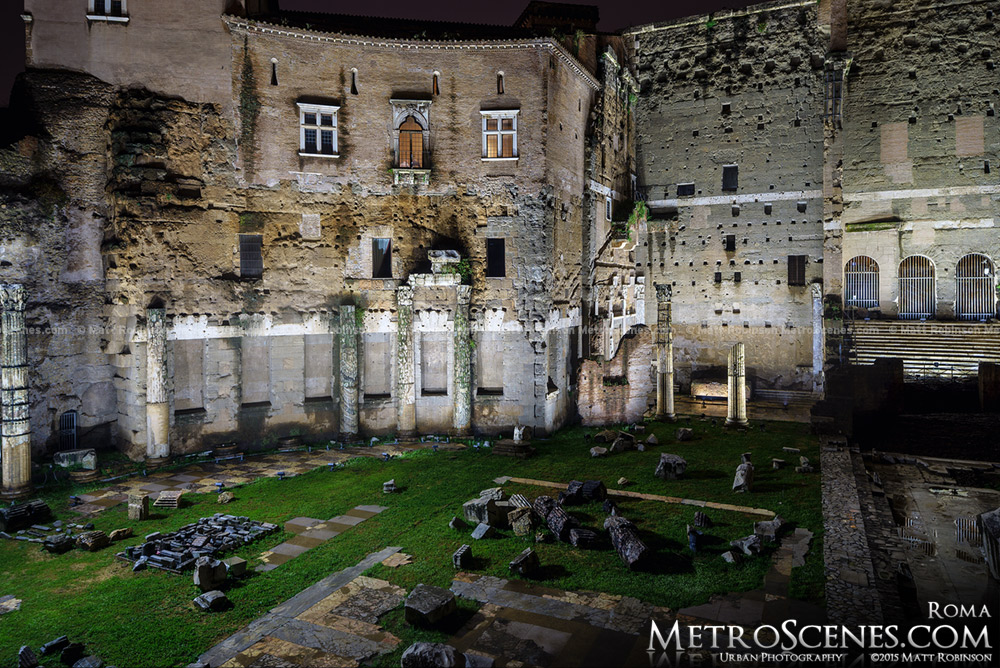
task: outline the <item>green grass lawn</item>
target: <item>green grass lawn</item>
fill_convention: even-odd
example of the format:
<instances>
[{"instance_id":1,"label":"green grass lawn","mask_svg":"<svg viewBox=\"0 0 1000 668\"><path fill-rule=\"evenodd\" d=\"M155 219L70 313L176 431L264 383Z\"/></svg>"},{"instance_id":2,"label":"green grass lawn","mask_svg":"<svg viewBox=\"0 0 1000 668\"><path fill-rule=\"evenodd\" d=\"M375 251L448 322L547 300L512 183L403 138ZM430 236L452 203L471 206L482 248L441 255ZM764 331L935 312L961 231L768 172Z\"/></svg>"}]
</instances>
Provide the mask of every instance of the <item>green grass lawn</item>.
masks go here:
<instances>
[{"instance_id":1,"label":"green grass lawn","mask_svg":"<svg viewBox=\"0 0 1000 668\"><path fill-rule=\"evenodd\" d=\"M81 642L110 664L129 667L184 665L221 639L309 585L391 544L414 556L414 563L393 570L378 564L367 573L408 588L421 582L448 587L454 572L449 557L461 543L471 542L478 572L508 578L507 563L533 541L501 531L501 537L476 542L446 526L464 502L503 475L559 482L600 478L611 489L622 475L632 481L629 490L744 505L776 511L789 521L816 534L804 567L793 570L792 594L800 599L823 603L822 529L819 474L799 475L790 468L771 470L771 457L782 457L782 446L798 447L818 465L818 443L802 424L768 423L766 431L732 432L693 418L694 441L674 443L676 425L646 424L662 443L648 450L592 459L584 435L597 430L571 427L537 444L538 456L524 461L494 456L485 451L421 452L390 462L360 457L334 472L323 469L282 481L266 479L236 489L236 501L223 507L215 504L215 495L185 495L185 506L176 510L162 510L147 522L129 522L123 505L100 514L93 522L104 531L132 525L138 536L96 553L74 551L58 556L42 552L38 544L0 540L0 595L12 594L24 601L19 611L0 616L0 666L14 666L19 645L36 647L62 634ZM620 499L621 513L633 521L656 556L651 572L629 573L609 545L587 552L559 543L536 545L543 568L537 583L550 587L627 595L675 609L705 602L713 594L760 587L770 562L765 557L732 567L719 558L730 540L749 534L758 517L714 510L706 511L716 524L703 535L704 548L694 556L686 549L686 529L697 507ZM253 573L228 590L234 609L209 616L194 610L190 601L199 593L190 576L150 570L135 573L112 555L154 531L168 532L197 519L221 511L279 524L298 515L327 519L360 504L384 504L388 510L266 574ZM381 659L379 665L397 665L401 650L418 638L444 639L437 633L410 629L396 610L385 618L386 626L404 640L398 651ZM740 453L750 450L757 465L754 493L734 494L730 488ZM687 474L681 481L660 481L653 474L661 452L679 453L688 460ZM601 528L605 516L598 503L568 509L588 527ZM274 534L235 553L255 565L258 554L290 537ZM67 505L68 490L47 499L59 519L75 520ZM540 487L508 483L504 489L531 497L556 492ZM402 492L383 496L380 483L393 477Z\"/></svg>"}]
</instances>

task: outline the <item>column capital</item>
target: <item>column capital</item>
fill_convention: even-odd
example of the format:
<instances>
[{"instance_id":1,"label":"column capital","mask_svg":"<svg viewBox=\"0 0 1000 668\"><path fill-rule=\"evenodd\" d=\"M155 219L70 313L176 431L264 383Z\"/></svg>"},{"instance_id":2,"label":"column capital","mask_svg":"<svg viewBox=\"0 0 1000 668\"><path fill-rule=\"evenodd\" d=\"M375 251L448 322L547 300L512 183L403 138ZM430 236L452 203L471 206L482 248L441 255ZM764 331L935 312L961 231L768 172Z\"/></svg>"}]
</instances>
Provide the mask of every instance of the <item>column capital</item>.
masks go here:
<instances>
[{"instance_id":1,"label":"column capital","mask_svg":"<svg viewBox=\"0 0 1000 668\"><path fill-rule=\"evenodd\" d=\"M822 284L818 283L810 283L810 289L811 295L813 299L821 299L823 295L823 289Z\"/></svg>"},{"instance_id":2,"label":"column capital","mask_svg":"<svg viewBox=\"0 0 1000 668\"><path fill-rule=\"evenodd\" d=\"M162 324L165 320L166 316L166 310L163 308L146 308L147 323L150 325Z\"/></svg>"},{"instance_id":3,"label":"column capital","mask_svg":"<svg viewBox=\"0 0 1000 668\"><path fill-rule=\"evenodd\" d=\"M656 291L657 301L668 301L672 299L672 286L668 284L655 283L654 286Z\"/></svg>"},{"instance_id":4,"label":"column capital","mask_svg":"<svg viewBox=\"0 0 1000 668\"><path fill-rule=\"evenodd\" d=\"M402 285L397 288L396 294L398 306L404 306L411 307L413 303L413 295L414 291L412 286L406 285Z\"/></svg>"},{"instance_id":5,"label":"column capital","mask_svg":"<svg viewBox=\"0 0 1000 668\"><path fill-rule=\"evenodd\" d=\"M20 284L0 284L0 309L7 311L25 311L25 293L24 286Z\"/></svg>"},{"instance_id":6,"label":"column capital","mask_svg":"<svg viewBox=\"0 0 1000 668\"><path fill-rule=\"evenodd\" d=\"M471 286L467 285L458 285L456 288L456 295L459 306L468 306L471 300Z\"/></svg>"}]
</instances>

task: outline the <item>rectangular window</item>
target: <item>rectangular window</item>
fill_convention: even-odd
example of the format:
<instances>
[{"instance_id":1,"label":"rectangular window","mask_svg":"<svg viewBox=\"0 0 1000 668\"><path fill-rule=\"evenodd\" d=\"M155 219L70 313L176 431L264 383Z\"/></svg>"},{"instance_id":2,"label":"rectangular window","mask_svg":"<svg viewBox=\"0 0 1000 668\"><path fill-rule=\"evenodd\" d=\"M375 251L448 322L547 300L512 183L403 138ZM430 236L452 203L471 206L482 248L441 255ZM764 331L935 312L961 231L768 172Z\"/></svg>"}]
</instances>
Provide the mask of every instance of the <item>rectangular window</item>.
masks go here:
<instances>
[{"instance_id":1,"label":"rectangular window","mask_svg":"<svg viewBox=\"0 0 1000 668\"><path fill-rule=\"evenodd\" d=\"M92 20L122 20L127 21L126 0L89 0L88 5L88 17Z\"/></svg>"},{"instance_id":2,"label":"rectangular window","mask_svg":"<svg viewBox=\"0 0 1000 668\"><path fill-rule=\"evenodd\" d=\"M695 183L678 183L677 186L677 197L692 196L695 194Z\"/></svg>"},{"instance_id":3,"label":"rectangular window","mask_svg":"<svg viewBox=\"0 0 1000 668\"><path fill-rule=\"evenodd\" d=\"M788 272L787 281L789 286L805 286L806 282L806 274L805 269L808 255L790 255L788 258Z\"/></svg>"},{"instance_id":4,"label":"rectangular window","mask_svg":"<svg viewBox=\"0 0 1000 668\"><path fill-rule=\"evenodd\" d=\"M387 238L377 238L372 240L372 278L392 278L391 255L392 255L391 240Z\"/></svg>"},{"instance_id":5,"label":"rectangular window","mask_svg":"<svg viewBox=\"0 0 1000 668\"><path fill-rule=\"evenodd\" d=\"M723 167L723 176L722 189L726 191L734 191L738 189L738 165L727 165Z\"/></svg>"},{"instance_id":6,"label":"rectangular window","mask_svg":"<svg viewBox=\"0 0 1000 668\"><path fill-rule=\"evenodd\" d=\"M728 234L724 236L724 248L726 252L735 252L736 248L736 236L733 234Z\"/></svg>"},{"instance_id":7,"label":"rectangular window","mask_svg":"<svg viewBox=\"0 0 1000 668\"><path fill-rule=\"evenodd\" d=\"M300 114L300 139L299 154L305 156L338 157L337 120L338 106L298 103Z\"/></svg>"},{"instance_id":8,"label":"rectangular window","mask_svg":"<svg viewBox=\"0 0 1000 668\"><path fill-rule=\"evenodd\" d=\"M605 208L605 218L608 222L612 220L613 210L613 201L611 197L606 197Z\"/></svg>"},{"instance_id":9,"label":"rectangular window","mask_svg":"<svg viewBox=\"0 0 1000 668\"><path fill-rule=\"evenodd\" d=\"M518 157L517 128L517 121L519 110L510 110L508 111L482 111L482 153L483 159L512 159Z\"/></svg>"},{"instance_id":10,"label":"rectangular window","mask_svg":"<svg viewBox=\"0 0 1000 668\"><path fill-rule=\"evenodd\" d=\"M240 263L240 274L242 279L261 279L263 270L262 253L262 235L246 234L239 234L239 241Z\"/></svg>"},{"instance_id":11,"label":"rectangular window","mask_svg":"<svg viewBox=\"0 0 1000 668\"><path fill-rule=\"evenodd\" d=\"M505 277L505 239L501 238L490 238L486 240L486 252L487 256L486 273L486 277Z\"/></svg>"}]
</instances>

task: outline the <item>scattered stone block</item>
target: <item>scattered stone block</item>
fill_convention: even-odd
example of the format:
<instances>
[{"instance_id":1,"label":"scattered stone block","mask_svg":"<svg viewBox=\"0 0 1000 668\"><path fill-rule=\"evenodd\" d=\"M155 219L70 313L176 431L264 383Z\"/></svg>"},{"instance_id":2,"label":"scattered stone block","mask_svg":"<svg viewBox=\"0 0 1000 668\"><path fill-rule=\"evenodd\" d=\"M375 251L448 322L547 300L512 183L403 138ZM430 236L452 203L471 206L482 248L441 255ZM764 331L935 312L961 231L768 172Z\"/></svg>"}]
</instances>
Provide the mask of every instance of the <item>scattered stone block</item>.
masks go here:
<instances>
[{"instance_id":1,"label":"scattered stone block","mask_svg":"<svg viewBox=\"0 0 1000 668\"><path fill-rule=\"evenodd\" d=\"M491 499L498 502L507 500L507 495L501 487L495 487L481 490L479 496L484 499Z\"/></svg>"},{"instance_id":2,"label":"scattered stone block","mask_svg":"<svg viewBox=\"0 0 1000 668\"><path fill-rule=\"evenodd\" d=\"M543 531L535 533L535 543L551 543L554 538L551 533Z\"/></svg>"},{"instance_id":3,"label":"scattered stone block","mask_svg":"<svg viewBox=\"0 0 1000 668\"><path fill-rule=\"evenodd\" d=\"M514 508L530 508L531 504L524 495L516 494L510 497L509 501Z\"/></svg>"},{"instance_id":4,"label":"scattered stone block","mask_svg":"<svg viewBox=\"0 0 1000 668\"><path fill-rule=\"evenodd\" d=\"M53 554L62 554L72 549L75 545L74 539L68 534L59 533L46 538L41 549Z\"/></svg>"},{"instance_id":5,"label":"scattered stone block","mask_svg":"<svg viewBox=\"0 0 1000 668\"><path fill-rule=\"evenodd\" d=\"M556 506L549 513L546 517L546 524L558 541L565 542L569 540L569 530L579 527L579 523L577 519L569 515L562 507Z\"/></svg>"},{"instance_id":6,"label":"scattered stone block","mask_svg":"<svg viewBox=\"0 0 1000 668\"><path fill-rule=\"evenodd\" d=\"M223 491L218 495L217 500L217 504L226 504L232 502L235 498L235 494L231 491Z\"/></svg>"},{"instance_id":7,"label":"scattered stone block","mask_svg":"<svg viewBox=\"0 0 1000 668\"><path fill-rule=\"evenodd\" d=\"M604 502L602 507L604 512L610 515L618 515L618 508L614 501L610 499L606 499Z\"/></svg>"},{"instance_id":8,"label":"scattered stone block","mask_svg":"<svg viewBox=\"0 0 1000 668\"><path fill-rule=\"evenodd\" d=\"M745 452L741 454L741 463L752 463L752 452Z\"/></svg>"},{"instance_id":9,"label":"scattered stone block","mask_svg":"<svg viewBox=\"0 0 1000 668\"><path fill-rule=\"evenodd\" d=\"M51 518L51 511L45 502L35 499L30 501L9 506L0 507L0 531L14 531L47 521Z\"/></svg>"},{"instance_id":10,"label":"scattered stone block","mask_svg":"<svg viewBox=\"0 0 1000 668\"><path fill-rule=\"evenodd\" d=\"M63 635L41 646L38 652L44 656L52 655L62 651L63 648L70 644L69 641L68 636Z\"/></svg>"},{"instance_id":11,"label":"scattered stone block","mask_svg":"<svg viewBox=\"0 0 1000 668\"><path fill-rule=\"evenodd\" d=\"M463 569L470 568L471 566L473 556L471 551L471 547L467 544L463 544L453 553L452 558L453 566L458 569Z\"/></svg>"},{"instance_id":12,"label":"scattered stone block","mask_svg":"<svg viewBox=\"0 0 1000 668\"><path fill-rule=\"evenodd\" d=\"M609 449L609 452L613 454L620 453L635 449L635 441L630 438L619 437L614 440Z\"/></svg>"},{"instance_id":13,"label":"scattered stone block","mask_svg":"<svg viewBox=\"0 0 1000 668\"><path fill-rule=\"evenodd\" d=\"M630 570L637 570L643 567L647 559L651 556L651 552L638 536L637 530L633 523L623 517L617 515L606 518L603 528L608 529L612 544L621 559Z\"/></svg>"},{"instance_id":14,"label":"scattered stone block","mask_svg":"<svg viewBox=\"0 0 1000 668\"><path fill-rule=\"evenodd\" d=\"M527 548L518 555L514 560L509 563L509 570L514 573L523 577L530 577L540 566L538 555L531 548Z\"/></svg>"},{"instance_id":15,"label":"scattered stone block","mask_svg":"<svg viewBox=\"0 0 1000 668\"><path fill-rule=\"evenodd\" d=\"M650 446L654 445L658 445L659 442L655 434L650 434L645 441L646 445Z\"/></svg>"},{"instance_id":16,"label":"scattered stone block","mask_svg":"<svg viewBox=\"0 0 1000 668\"><path fill-rule=\"evenodd\" d=\"M784 459L776 458L772 458L772 468L776 470L780 469L784 467L786 463Z\"/></svg>"},{"instance_id":17,"label":"scattered stone block","mask_svg":"<svg viewBox=\"0 0 1000 668\"><path fill-rule=\"evenodd\" d=\"M617 482L617 486L624 487L629 485L632 483L625 477L620 477Z\"/></svg>"},{"instance_id":18,"label":"scattered stone block","mask_svg":"<svg viewBox=\"0 0 1000 668\"><path fill-rule=\"evenodd\" d=\"M82 658L73 664L72 668L104 668L105 664L103 660L96 656L91 655Z\"/></svg>"},{"instance_id":19,"label":"scattered stone block","mask_svg":"<svg viewBox=\"0 0 1000 668\"><path fill-rule=\"evenodd\" d=\"M222 561L227 570L228 576L235 578L245 575L247 568L247 561L239 557L231 557Z\"/></svg>"},{"instance_id":20,"label":"scattered stone block","mask_svg":"<svg viewBox=\"0 0 1000 668\"><path fill-rule=\"evenodd\" d=\"M149 516L149 496L146 494L129 494L128 499L128 520L137 521L147 520Z\"/></svg>"},{"instance_id":21,"label":"scattered stone block","mask_svg":"<svg viewBox=\"0 0 1000 668\"><path fill-rule=\"evenodd\" d=\"M582 491L583 485L583 481L571 480L566 490L559 493L557 502L561 505L582 505L585 501Z\"/></svg>"},{"instance_id":22,"label":"scattered stone block","mask_svg":"<svg viewBox=\"0 0 1000 668\"><path fill-rule=\"evenodd\" d=\"M96 470L97 455L95 449L75 449L57 452L53 456L53 461L54 465L64 468L68 468L77 465L82 466L83 470Z\"/></svg>"},{"instance_id":23,"label":"scattered stone block","mask_svg":"<svg viewBox=\"0 0 1000 668\"><path fill-rule=\"evenodd\" d=\"M143 556L138 559L134 562L132 569L133 572L137 572L146 568L147 567L149 556Z\"/></svg>"},{"instance_id":24,"label":"scattered stone block","mask_svg":"<svg viewBox=\"0 0 1000 668\"><path fill-rule=\"evenodd\" d=\"M646 451L646 447L643 443L639 443L636 447L637 452L644 452Z\"/></svg>"},{"instance_id":25,"label":"scattered stone block","mask_svg":"<svg viewBox=\"0 0 1000 668\"><path fill-rule=\"evenodd\" d=\"M536 498L533 503L533 509L543 520L547 519L549 513L558 505L554 498L542 495Z\"/></svg>"},{"instance_id":26,"label":"scattered stone block","mask_svg":"<svg viewBox=\"0 0 1000 668\"><path fill-rule=\"evenodd\" d=\"M472 538L478 540L492 537L495 533L495 529L491 526L481 522L472 533Z\"/></svg>"},{"instance_id":27,"label":"scattered stone block","mask_svg":"<svg viewBox=\"0 0 1000 668\"><path fill-rule=\"evenodd\" d=\"M416 642L406 649L401 658L401 668L464 668L466 664L465 656L453 647L442 643Z\"/></svg>"},{"instance_id":28,"label":"scattered stone block","mask_svg":"<svg viewBox=\"0 0 1000 668\"><path fill-rule=\"evenodd\" d=\"M584 498L589 501L603 501L607 495L607 491L605 486L602 481L596 480L588 480L583 483L581 490L581 492Z\"/></svg>"},{"instance_id":29,"label":"scattered stone block","mask_svg":"<svg viewBox=\"0 0 1000 668\"><path fill-rule=\"evenodd\" d=\"M463 506L463 514L467 522L476 524L483 523L494 525L501 525L505 519L500 517L500 511L495 500L491 498L486 498L480 497L466 502Z\"/></svg>"},{"instance_id":30,"label":"scattered stone block","mask_svg":"<svg viewBox=\"0 0 1000 668\"><path fill-rule=\"evenodd\" d=\"M460 518L458 517L453 517L449 523L449 527L454 530L466 531L469 527L469 524Z\"/></svg>"},{"instance_id":31,"label":"scattered stone block","mask_svg":"<svg viewBox=\"0 0 1000 668\"><path fill-rule=\"evenodd\" d=\"M508 522L516 536L528 536L533 532L536 526L534 511L530 508L516 508L508 513Z\"/></svg>"},{"instance_id":32,"label":"scattered stone block","mask_svg":"<svg viewBox=\"0 0 1000 668\"><path fill-rule=\"evenodd\" d=\"M689 441L693 439L693 430L690 428L682 427L677 429L675 436L675 441L682 442Z\"/></svg>"},{"instance_id":33,"label":"scattered stone block","mask_svg":"<svg viewBox=\"0 0 1000 668\"><path fill-rule=\"evenodd\" d=\"M383 483L383 490L382 488L383 493L394 493L397 491L394 479L392 479Z\"/></svg>"},{"instance_id":34,"label":"scattered stone block","mask_svg":"<svg viewBox=\"0 0 1000 668\"><path fill-rule=\"evenodd\" d=\"M662 479L667 480L680 479L686 470L687 463L685 459L681 456L668 453L661 453L655 472L655 476Z\"/></svg>"},{"instance_id":35,"label":"scattered stone block","mask_svg":"<svg viewBox=\"0 0 1000 668\"><path fill-rule=\"evenodd\" d=\"M133 529L130 527L127 527L114 530L109 534L109 538L111 542L115 542L129 538L133 536Z\"/></svg>"},{"instance_id":36,"label":"scattered stone block","mask_svg":"<svg viewBox=\"0 0 1000 668\"><path fill-rule=\"evenodd\" d=\"M597 443L611 443L615 441L618 436L616 432L612 430L604 430L600 432L593 436L593 441Z\"/></svg>"},{"instance_id":37,"label":"scattered stone block","mask_svg":"<svg viewBox=\"0 0 1000 668\"><path fill-rule=\"evenodd\" d=\"M800 449L791 447L783 447L782 449L785 453L794 454L800 454Z\"/></svg>"},{"instance_id":38,"label":"scattered stone block","mask_svg":"<svg viewBox=\"0 0 1000 668\"><path fill-rule=\"evenodd\" d=\"M404 606L404 617L407 622L414 625L433 626L446 618L455 612L457 608L455 596L450 590L423 584L418 584L406 599Z\"/></svg>"},{"instance_id":39,"label":"scattered stone block","mask_svg":"<svg viewBox=\"0 0 1000 668\"><path fill-rule=\"evenodd\" d=\"M710 518L704 513L697 510L694 515L694 526L702 528L707 528L712 526L712 522Z\"/></svg>"},{"instance_id":40,"label":"scattered stone block","mask_svg":"<svg viewBox=\"0 0 1000 668\"><path fill-rule=\"evenodd\" d=\"M33 650L28 646L22 646L18 653L18 668L37 668L40 664Z\"/></svg>"},{"instance_id":41,"label":"scattered stone block","mask_svg":"<svg viewBox=\"0 0 1000 668\"><path fill-rule=\"evenodd\" d=\"M804 456L800 456L800 465L794 469L799 473L810 473L814 472L814 467L810 463L808 458Z\"/></svg>"},{"instance_id":42,"label":"scattered stone block","mask_svg":"<svg viewBox=\"0 0 1000 668\"><path fill-rule=\"evenodd\" d=\"M732 551L727 551L721 555L722 559L728 563L732 564L736 564L742 562L742 557L741 553Z\"/></svg>"},{"instance_id":43,"label":"scattered stone block","mask_svg":"<svg viewBox=\"0 0 1000 668\"><path fill-rule=\"evenodd\" d=\"M691 525L687 525L687 536L689 548L691 552L697 552L699 537L703 534Z\"/></svg>"},{"instance_id":44,"label":"scattered stone block","mask_svg":"<svg viewBox=\"0 0 1000 668\"><path fill-rule=\"evenodd\" d=\"M765 540L775 541L781 531L785 528L787 523L780 516L776 514L772 520L757 522L754 525L754 534Z\"/></svg>"},{"instance_id":45,"label":"scattered stone block","mask_svg":"<svg viewBox=\"0 0 1000 668\"><path fill-rule=\"evenodd\" d=\"M76 540L76 546L81 549L93 552L108 546L111 542L108 536L105 532L97 530L98 531L88 531L79 535Z\"/></svg>"},{"instance_id":46,"label":"scattered stone block","mask_svg":"<svg viewBox=\"0 0 1000 668\"><path fill-rule=\"evenodd\" d=\"M761 540L759 536L755 535L751 535L746 537L729 542L731 546L739 549L744 554L748 556L754 556L759 554L761 549Z\"/></svg>"},{"instance_id":47,"label":"scattered stone block","mask_svg":"<svg viewBox=\"0 0 1000 668\"><path fill-rule=\"evenodd\" d=\"M592 458L606 457L608 453L608 449L600 446L597 446L590 448L590 454Z\"/></svg>"},{"instance_id":48,"label":"scattered stone block","mask_svg":"<svg viewBox=\"0 0 1000 668\"><path fill-rule=\"evenodd\" d=\"M221 561L204 556L201 556L195 562L195 566L193 578L194 584L204 592L218 589L225 582L227 575L227 567Z\"/></svg>"},{"instance_id":49,"label":"scattered stone block","mask_svg":"<svg viewBox=\"0 0 1000 668\"><path fill-rule=\"evenodd\" d=\"M85 653L85 646L81 643L69 643L60 651L60 662L67 666L71 666L83 657Z\"/></svg>"},{"instance_id":50,"label":"scattered stone block","mask_svg":"<svg viewBox=\"0 0 1000 668\"><path fill-rule=\"evenodd\" d=\"M508 516L511 510L514 508L509 501L495 501L495 513L491 520L490 524L499 528L509 528L509 523Z\"/></svg>"},{"instance_id":51,"label":"scattered stone block","mask_svg":"<svg viewBox=\"0 0 1000 668\"><path fill-rule=\"evenodd\" d=\"M572 528L569 533L569 542L574 546L583 549L591 549L597 545L599 538L598 534L592 530L581 528Z\"/></svg>"},{"instance_id":52,"label":"scattered stone block","mask_svg":"<svg viewBox=\"0 0 1000 668\"><path fill-rule=\"evenodd\" d=\"M739 465L736 471L732 488L733 492L748 492L752 491L754 475L754 467L748 460Z\"/></svg>"},{"instance_id":53,"label":"scattered stone block","mask_svg":"<svg viewBox=\"0 0 1000 668\"><path fill-rule=\"evenodd\" d=\"M217 590L213 590L204 593L194 599L193 602L198 608L204 612L217 612L227 609L231 605L227 597L222 591Z\"/></svg>"}]
</instances>

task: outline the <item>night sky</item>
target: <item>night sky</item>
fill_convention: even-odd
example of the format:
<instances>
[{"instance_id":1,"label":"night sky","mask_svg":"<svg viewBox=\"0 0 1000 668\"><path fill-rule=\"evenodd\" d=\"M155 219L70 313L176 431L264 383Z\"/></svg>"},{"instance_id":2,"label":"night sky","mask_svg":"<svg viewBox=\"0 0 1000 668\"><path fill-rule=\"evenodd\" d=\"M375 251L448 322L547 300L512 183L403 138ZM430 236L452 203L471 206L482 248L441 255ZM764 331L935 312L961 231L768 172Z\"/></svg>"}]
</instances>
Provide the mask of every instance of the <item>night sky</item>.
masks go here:
<instances>
[{"instance_id":1,"label":"night sky","mask_svg":"<svg viewBox=\"0 0 1000 668\"><path fill-rule=\"evenodd\" d=\"M362 3L339 0L281 0L282 8L336 13L357 14L361 5L365 15L391 17L510 25L515 21L527 4L527 0L511 0L487 2L480 0L428 0L424 2L409 0L366 0ZM598 28L603 31L615 31L624 27L656 22L693 14L710 12L729 7L742 7L753 3L747 1L693 0L600 0L581 4L596 4L600 9L601 20ZM24 4L19 0L1 0L0 5L0 106L6 106L14 77L24 68L24 26L20 16ZM79 0L82 7L86 0Z\"/></svg>"}]
</instances>

